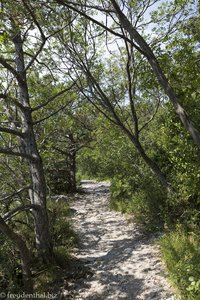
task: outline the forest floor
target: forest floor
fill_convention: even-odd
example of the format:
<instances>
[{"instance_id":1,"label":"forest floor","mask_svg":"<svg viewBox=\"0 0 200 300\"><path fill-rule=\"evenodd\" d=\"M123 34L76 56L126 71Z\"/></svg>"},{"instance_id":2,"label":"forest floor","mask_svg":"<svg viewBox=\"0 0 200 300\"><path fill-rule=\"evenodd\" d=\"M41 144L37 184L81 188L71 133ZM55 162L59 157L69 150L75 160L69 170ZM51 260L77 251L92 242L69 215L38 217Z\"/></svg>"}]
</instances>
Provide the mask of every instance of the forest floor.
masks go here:
<instances>
[{"instance_id":1,"label":"forest floor","mask_svg":"<svg viewBox=\"0 0 200 300\"><path fill-rule=\"evenodd\" d=\"M87 268L83 277L83 274L78 281L68 282L68 288L73 285L73 293L67 293L64 299L87 300L119 300L123 299L136 300L140 299L147 300L174 300L175 298L166 279L166 273L160 258L159 247L156 243L159 237L155 235L148 235L141 232L133 222L129 222L124 215L109 209L109 184L105 182L98 183L94 181L82 181L82 187L83 193L77 196L79 198L71 203L71 208L74 213L72 217L75 229L80 239L75 253L75 257L82 261Z\"/></svg>"}]
</instances>

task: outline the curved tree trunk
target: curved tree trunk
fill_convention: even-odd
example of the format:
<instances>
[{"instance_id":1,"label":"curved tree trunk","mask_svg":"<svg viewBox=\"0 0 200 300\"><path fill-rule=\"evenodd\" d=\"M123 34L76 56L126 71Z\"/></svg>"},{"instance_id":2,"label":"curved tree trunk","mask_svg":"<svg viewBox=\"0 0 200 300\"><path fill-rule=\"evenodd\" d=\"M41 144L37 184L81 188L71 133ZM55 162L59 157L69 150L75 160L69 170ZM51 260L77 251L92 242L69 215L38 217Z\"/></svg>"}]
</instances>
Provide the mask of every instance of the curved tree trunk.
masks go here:
<instances>
[{"instance_id":1,"label":"curved tree trunk","mask_svg":"<svg viewBox=\"0 0 200 300\"><path fill-rule=\"evenodd\" d=\"M144 149L139 140L139 133L137 125L135 128L135 134L130 131L124 124L117 113L116 112L112 104L109 99L93 76L91 74L89 70L88 70L86 75L89 75L89 78L92 84L96 84L95 85L98 90L99 94L101 97L102 101L105 105L111 114L115 121L114 122L126 135L134 145L145 162L156 176L162 185L163 186L165 187L168 192L172 192L174 190L173 189L170 184L167 180L165 175L160 168L147 154ZM135 115L135 121L137 117ZM103 115L106 116L107 118L107 115Z\"/></svg>"},{"instance_id":2,"label":"curved tree trunk","mask_svg":"<svg viewBox=\"0 0 200 300\"><path fill-rule=\"evenodd\" d=\"M169 98L173 105L175 111L184 126L191 136L194 141L200 149L200 133L188 116L184 109L179 102L179 99L171 85L169 84L168 80L160 66L152 50L141 35L137 31L121 10L119 6L115 0L110 0L117 14L122 27L129 33L131 40L134 40L140 48L142 53L147 59L150 65L160 84Z\"/></svg>"},{"instance_id":3,"label":"curved tree trunk","mask_svg":"<svg viewBox=\"0 0 200 300\"><path fill-rule=\"evenodd\" d=\"M179 99L160 66L152 50L144 39L137 31L122 11L119 6L116 0L110 0L110 4L111 3L115 11L121 25L129 34L130 38L129 42L134 41L136 42L132 44L140 53L146 57L149 63L161 86L162 87L172 103L175 111L185 128L190 134L192 138L196 145L200 148L200 131L196 127L196 126L189 117L184 109L179 102ZM61 4L71 9L93 22L97 24L106 30L117 36L123 37L123 36L110 29L105 25L91 17L91 16L86 14L85 11L77 9L76 5L73 6L74 3L70 2L66 2L62 0L57 0L57 3ZM125 36L124 39L128 39Z\"/></svg>"},{"instance_id":4,"label":"curved tree trunk","mask_svg":"<svg viewBox=\"0 0 200 300\"><path fill-rule=\"evenodd\" d=\"M31 277L30 262L30 258L29 251L27 247L25 242L23 240L20 235L16 234L4 221L0 216L0 231L10 240L11 240L14 245L18 250L20 253L21 258L22 262L23 280L25 292L31 294L33 293L33 285Z\"/></svg>"},{"instance_id":5,"label":"curved tree trunk","mask_svg":"<svg viewBox=\"0 0 200 300\"><path fill-rule=\"evenodd\" d=\"M119 126L124 132L128 137L138 151L140 155L144 161L155 175L163 187L165 187L168 192L170 192L174 191L174 190L170 183L167 179L165 175L160 168L147 154L145 150L141 144L138 138L137 138L122 124L123 123L119 124L119 118L118 121Z\"/></svg>"},{"instance_id":6,"label":"curved tree trunk","mask_svg":"<svg viewBox=\"0 0 200 300\"><path fill-rule=\"evenodd\" d=\"M173 190L170 184L165 176L165 175L161 170L159 166L147 155L139 141L137 141L134 143L138 151L143 159L150 168L155 175L156 175L162 186L166 188L168 192L171 192Z\"/></svg>"}]
</instances>

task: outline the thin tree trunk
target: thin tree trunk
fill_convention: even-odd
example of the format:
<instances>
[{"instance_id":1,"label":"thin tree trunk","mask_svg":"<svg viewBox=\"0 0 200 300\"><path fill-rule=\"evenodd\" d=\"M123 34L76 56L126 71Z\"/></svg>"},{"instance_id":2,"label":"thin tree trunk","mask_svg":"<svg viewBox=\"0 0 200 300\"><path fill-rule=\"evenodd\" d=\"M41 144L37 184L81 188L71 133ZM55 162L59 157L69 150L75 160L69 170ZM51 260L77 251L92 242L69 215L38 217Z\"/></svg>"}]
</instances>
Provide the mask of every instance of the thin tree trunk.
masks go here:
<instances>
[{"instance_id":1,"label":"thin tree trunk","mask_svg":"<svg viewBox=\"0 0 200 300\"><path fill-rule=\"evenodd\" d=\"M30 260L29 250L28 249L25 242L23 240L20 235L16 234L4 221L0 216L0 231L10 240L11 240L15 247L19 250L22 262L23 280L25 292L31 294L33 293L33 285L31 277Z\"/></svg>"},{"instance_id":2,"label":"thin tree trunk","mask_svg":"<svg viewBox=\"0 0 200 300\"><path fill-rule=\"evenodd\" d=\"M173 191L173 187L171 185L168 181L165 175L157 164L148 156L140 142L138 138L136 138L122 123L118 125L120 126L120 127L128 137L130 140L134 145L138 151L142 158L156 176L159 181L163 187L165 187L168 192L172 192ZM119 118L118 121L119 123Z\"/></svg>"},{"instance_id":3,"label":"thin tree trunk","mask_svg":"<svg viewBox=\"0 0 200 300\"><path fill-rule=\"evenodd\" d=\"M161 170L159 166L147 155L139 141L138 140L135 144L135 145L141 156L146 163L150 168L154 174L155 174L162 185L163 186L167 189L168 192L171 192L172 190L172 188L170 184L167 180L165 175Z\"/></svg>"},{"instance_id":4,"label":"thin tree trunk","mask_svg":"<svg viewBox=\"0 0 200 300\"><path fill-rule=\"evenodd\" d=\"M69 163L69 192L71 193L75 193L77 189L76 184L76 169L75 154L73 153L69 153L69 161L68 159Z\"/></svg>"},{"instance_id":5,"label":"thin tree trunk","mask_svg":"<svg viewBox=\"0 0 200 300\"><path fill-rule=\"evenodd\" d=\"M49 228L49 224L46 206L46 185L42 161L38 151L33 127L33 123L29 99L29 95L26 77L23 48L23 44L20 33L18 30L17 30L13 20L13 30L14 30L12 39L15 47L15 56L16 70L19 75L21 80L18 80L19 103L25 108L21 112L22 129L23 137L21 138L21 142L24 153L30 155L30 158L26 158L28 162L32 184L30 195L31 203L39 205L42 209L40 210L33 211L35 224L36 244L40 255L45 262L51 262L53 257L53 252L50 233Z\"/></svg>"},{"instance_id":6,"label":"thin tree trunk","mask_svg":"<svg viewBox=\"0 0 200 300\"><path fill-rule=\"evenodd\" d=\"M69 175L69 192L73 193L76 192L77 189L76 184L76 154L75 143L73 138L73 134L71 132L69 135L69 144L68 157Z\"/></svg>"},{"instance_id":7,"label":"thin tree trunk","mask_svg":"<svg viewBox=\"0 0 200 300\"><path fill-rule=\"evenodd\" d=\"M134 134L124 125L120 118L117 114L112 105L112 104L109 99L103 91L100 86L96 81L89 71L88 70L87 75L89 74L89 78L91 81L91 83L95 84L102 99L102 102L104 102L106 107L108 107L109 110L113 117L115 121L115 124L120 127L123 132L127 135L130 140L134 145L140 154L143 159L150 168L151 170L156 176L162 185L166 188L168 192L172 192L174 190L173 189L170 184L167 180L164 174L156 163L149 157L148 156L145 151L139 140L139 134L137 125L135 128L135 134Z\"/></svg>"},{"instance_id":8,"label":"thin tree trunk","mask_svg":"<svg viewBox=\"0 0 200 300\"><path fill-rule=\"evenodd\" d=\"M148 165L151 170L156 176L160 182L166 189L169 193L173 191L173 189L158 165L149 157L148 156L145 151L139 140L139 135L138 128L139 127L135 126L135 134L132 133L123 123L120 118L117 114L112 104L107 96L102 89L99 84L92 75L89 70L87 70L86 75L92 84L94 84L97 90L99 96L101 97L102 101L105 105L104 107L107 107L114 120L115 125L117 125L126 135L134 145L147 165ZM104 115L108 120L112 120L105 114ZM102 113L102 110L99 111ZM91 103L93 104L92 100Z\"/></svg>"},{"instance_id":9,"label":"thin tree trunk","mask_svg":"<svg viewBox=\"0 0 200 300\"><path fill-rule=\"evenodd\" d=\"M131 39L135 41L139 46L143 54L147 59L152 68L152 69L158 80L160 84L168 96L172 103L175 111L184 126L189 133L194 141L200 149L200 133L188 116L184 109L179 102L179 100L174 90L169 83L168 80L160 66L152 50L143 38L137 31L121 10L119 6L115 0L110 0L113 6L120 21L121 25L130 35Z\"/></svg>"}]
</instances>

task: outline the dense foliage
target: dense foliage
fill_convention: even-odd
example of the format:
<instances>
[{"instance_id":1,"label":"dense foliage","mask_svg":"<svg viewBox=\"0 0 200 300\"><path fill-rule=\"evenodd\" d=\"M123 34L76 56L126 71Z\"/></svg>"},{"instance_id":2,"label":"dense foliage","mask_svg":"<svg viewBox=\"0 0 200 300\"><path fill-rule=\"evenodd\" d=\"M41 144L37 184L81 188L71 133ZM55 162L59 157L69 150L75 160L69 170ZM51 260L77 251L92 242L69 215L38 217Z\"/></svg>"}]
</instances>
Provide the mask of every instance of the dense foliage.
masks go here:
<instances>
[{"instance_id":1,"label":"dense foliage","mask_svg":"<svg viewBox=\"0 0 200 300\"><path fill-rule=\"evenodd\" d=\"M68 219L70 210L66 200L58 202L59 194L77 193L79 179L87 177L111 181L111 208L130 214L147 231L166 231L160 243L164 259L173 281L184 299L199 299L200 291L199 241L200 219L200 129L199 46L200 38L199 4L196 0L156 1L143 0L133 1L81 1L23 1L2 1L0 9L0 89L0 180L1 184L0 199L0 238L2 246L0 252L0 289L15 291L25 288L30 292L36 287L42 290L45 280L52 281L56 265L62 266L68 258L68 254L76 239ZM42 274L38 281L30 274L40 274L42 270ZM48 273L43 273L47 264Z\"/></svg>"}]
</instances>

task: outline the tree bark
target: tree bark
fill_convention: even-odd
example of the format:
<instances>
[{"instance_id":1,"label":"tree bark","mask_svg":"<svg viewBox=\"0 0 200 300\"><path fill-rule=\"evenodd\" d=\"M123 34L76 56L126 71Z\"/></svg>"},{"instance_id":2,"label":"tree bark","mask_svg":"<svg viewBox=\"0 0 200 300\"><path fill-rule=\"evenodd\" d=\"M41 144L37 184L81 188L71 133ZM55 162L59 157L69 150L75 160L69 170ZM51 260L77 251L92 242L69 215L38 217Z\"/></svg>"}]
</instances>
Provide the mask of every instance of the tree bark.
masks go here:
<instances>
[{"instance_id":1,"label":"tree bark","mask_svg":"<svg viewBox=\"0 0 200 300\"><path fill-rule=\"evenodd\" d=\"M69 192L72 193L76 192L77 189L76 184L76 147L72 132L68 134L69 142L69 148L67 152L67 158L69 170Z\"/></svg>"},{"instance_id":2,"label":"tree bark","mask_svg":"<svg viewBox=\"0 0 200 300\"><path fill-rule=\"evenodd\" d=\"M16 234L4 221L0 216L0 231L10 240L11 240L20 253L21 258L22 262L23 280L25 292L31 294L33 293L33 285L31 277L30 260L29 250L28 249L25 242L23 240L20 235Z\"/></svg>"},{"instance_id":3,"label":"tree bark","mask_svg":"<svg viewBox=\"0 0 200 300\"><path fill-rule=\"evenodd\" d=\"M46 206L46 184L45 180L42 160L38 151L33 127L33 123L30 104L29 99L29 95L26 76L25 68L23 47L23 43L20 32L16 28L14 21L13 22L13 27L12 40L14 44L15 48L15 58L16 70L18 74L21 79L18 82L18 86L19 100L20 104L24 107L21 113L22 130L23 136L21 139L20 138L23 151L27 156L28 154L27 160L29 167L32 184L30 191L30 199L32 204L40 205L41 209L39 210L34 210L33 212L35 224L36 244L38 251L44 262L51 262L53 258L53 250L52 246L50 233L49 228L49 224Z\"/></svg>"}]
</instances>

